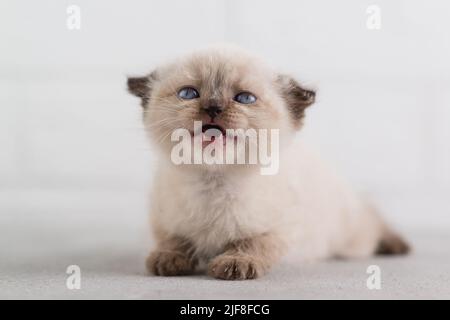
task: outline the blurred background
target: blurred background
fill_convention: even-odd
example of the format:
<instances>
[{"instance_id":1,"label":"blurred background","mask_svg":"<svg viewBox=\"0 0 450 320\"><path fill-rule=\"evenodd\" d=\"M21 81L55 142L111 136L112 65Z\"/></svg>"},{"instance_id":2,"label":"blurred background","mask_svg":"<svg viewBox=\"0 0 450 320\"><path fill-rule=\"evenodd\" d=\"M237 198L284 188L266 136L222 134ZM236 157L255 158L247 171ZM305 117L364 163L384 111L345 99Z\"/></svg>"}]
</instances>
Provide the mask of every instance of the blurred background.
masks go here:
<instances>
[{"instance_id":1,"label":"blurred background","mask_svg":"<svg viewBox=\"0 0 450 320\"><path fill-rule=\"evenodd\" d=\"M450 3L444 0L400 0L288 1L226 0L112 1L0 0L0 242L0 256L18 257L21 251L25 257L50 250L64 252L71 258L95 244L101 247L93 253L141 242L146 236L147 196L155 158L142 130L140 102L126 92L126 76L145 74L164 61L212 43L229 42L237 44L265 58L275 67L294 76L304 84L317 89L318 102L308 110L303 136L317 148L362 191L374 199L390 220L403 230L431 230L450 231ZM72 30L67 25L70 4L80 8L81 28ZM369 22L374 4L380 11L380 24L374 30Z\"/></svg>"}]
</instances>

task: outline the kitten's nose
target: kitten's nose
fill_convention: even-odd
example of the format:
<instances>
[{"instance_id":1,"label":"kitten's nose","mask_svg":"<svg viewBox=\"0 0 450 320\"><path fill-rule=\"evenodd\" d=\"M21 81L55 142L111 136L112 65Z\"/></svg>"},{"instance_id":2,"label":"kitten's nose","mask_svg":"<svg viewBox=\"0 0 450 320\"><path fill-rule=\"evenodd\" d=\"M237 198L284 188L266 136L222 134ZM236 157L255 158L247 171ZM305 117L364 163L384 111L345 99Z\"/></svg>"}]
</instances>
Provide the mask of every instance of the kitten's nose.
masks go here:
<instances>
[{"instance_id":1,"label":"kitten's nose","mask_svg":"<svg viewBox=\"0 0 450 320\"><path fill-rule=\"evenodd\" d=\"M210 106L204 110L210 116L212 120L218 115L222 112L222 108L217 106Z\"/></svg>"}]
</instances>

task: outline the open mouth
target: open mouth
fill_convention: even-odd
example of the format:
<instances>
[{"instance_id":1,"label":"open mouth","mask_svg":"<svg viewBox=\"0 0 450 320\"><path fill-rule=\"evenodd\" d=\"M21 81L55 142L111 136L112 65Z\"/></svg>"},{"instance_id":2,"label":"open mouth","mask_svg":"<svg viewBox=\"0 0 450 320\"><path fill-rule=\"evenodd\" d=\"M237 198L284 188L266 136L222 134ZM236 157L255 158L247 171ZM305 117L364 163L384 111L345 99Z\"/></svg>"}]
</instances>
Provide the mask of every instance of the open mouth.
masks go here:
<instances>
[{"instance_id":1,"label":"open mouth","mask_svg":"<svg viewBox=\"0 0 450 320\"><path fill-rule=\"evenodd\" d=\"M222 134L222 136L225 136L226 132L224 128L219 125L210 123L212 124L204 124L202 127L202 133L207 133L205 132L211 129L214 129L220 131ZM210 135L212 135L211 133Z\"/></svg>"}]
</instances>

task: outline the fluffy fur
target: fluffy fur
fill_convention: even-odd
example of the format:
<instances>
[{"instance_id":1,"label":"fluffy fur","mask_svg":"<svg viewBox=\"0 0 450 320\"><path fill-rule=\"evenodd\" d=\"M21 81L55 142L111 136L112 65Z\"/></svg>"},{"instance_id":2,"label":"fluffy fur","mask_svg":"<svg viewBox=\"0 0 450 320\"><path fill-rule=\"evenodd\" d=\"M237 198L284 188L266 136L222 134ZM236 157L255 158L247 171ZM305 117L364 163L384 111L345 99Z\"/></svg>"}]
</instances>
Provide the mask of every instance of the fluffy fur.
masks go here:
<instances>
[{"instance_id":1,"label":"fluffy fur","mask_svg":"<svg viewBox=\"0 0 450 320\"><path fill-rule=\"evenodd\" d=\"M335 257L353 258L371 255L378 250L382 253L405 253L409 250L405 242L385 225L373 208L359 197L296 137L296 133L301 127L305 109L314 102L315 93L288 76L278 74L256 58L236 48L211 48L188 56L157 69L145 77L129 78L128 87L131 93L141 98L147 131L159 150L160 158L152 196L152 224L158 244L147 260L148 269L154 274L165 276L192 274L202 260L207 263L207 273L214 277L228 280L257 278L265 273L290 248L307 260ZM173 146L169 135L177 128L192 129L194 120L209 121L205 108L212 105L222 106L223 111L215 120L225 128L280 129L280 172L271 176L260 175L255 166L241 165L174 165L170 159L170 151ZM184 85L198 88L201 97L191 100L181 100L176 94ZM258 97L254 105L241 105L232 98L241 91L250 91Z\"/></svg>"}]
</instances>

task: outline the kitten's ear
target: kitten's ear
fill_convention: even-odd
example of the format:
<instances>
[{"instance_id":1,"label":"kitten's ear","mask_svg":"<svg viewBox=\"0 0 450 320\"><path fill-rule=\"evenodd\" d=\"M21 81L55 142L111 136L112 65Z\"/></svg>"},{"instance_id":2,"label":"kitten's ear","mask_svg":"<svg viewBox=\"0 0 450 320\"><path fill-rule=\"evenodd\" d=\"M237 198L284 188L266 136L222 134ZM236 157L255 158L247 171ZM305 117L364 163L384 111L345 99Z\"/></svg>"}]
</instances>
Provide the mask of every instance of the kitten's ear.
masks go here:
<instances>
[{"instance_id":1,"label":"kitten's ear","mask_svg":"<svg viewBox=\"0 0 450 320\"><path fill-rule=\"evenodd\" d=\"M142 77L129 77L127 81L128 91L132 94L142 99L142 104L144 107L150 98L153 83L156 79L156 73L152 72L150 75Z\"/></svg>"},{"instance_id":2,"label":"kitten's ear","mask_svg":"<svg viewBox=\"0 0 450 320\"><path fill-rule=\"evenodd\" d=\"M285 100L291 116L295 128L298 129L301 127L305 109L309 106L315 102L315 92L311 90L303 88L297 81L290 77L285 75L280 75L277 80L280 87L282 96Z\"/></svg>"}]
</instances>

